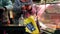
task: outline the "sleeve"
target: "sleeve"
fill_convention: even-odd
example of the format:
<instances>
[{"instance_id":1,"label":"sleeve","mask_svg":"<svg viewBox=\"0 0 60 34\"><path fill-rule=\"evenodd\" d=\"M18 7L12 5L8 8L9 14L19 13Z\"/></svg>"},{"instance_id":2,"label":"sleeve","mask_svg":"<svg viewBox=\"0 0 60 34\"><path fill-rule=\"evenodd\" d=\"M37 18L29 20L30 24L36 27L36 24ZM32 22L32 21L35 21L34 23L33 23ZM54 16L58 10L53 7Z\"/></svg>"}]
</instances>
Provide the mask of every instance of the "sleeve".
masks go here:
<instances>
[{"instance_id":1,"label":"sleeve","mask_svg":"<svg viewBox=\"0 0 60 34\"><path fill-rule=\"evenodd\" d=\"M15 11L19 11L21 8L21 3L17 0L15 0L13 7L14 12ZM19 4L20 4L20 5L19 6Z\"/></svg>"},{"instance_id":2,"label":"sleeve","mask_svg":"<svg viewBox=\"0 0 60 34\"><path fill-rule=\"evenodd\" d=\"M34 6L32 9L32 15L36 14L36 10Z\"/></svg>"},{"instance_id":3,"label":"sleeve","mask_svg":"<svg viewBox=\"0 0 60 34\"><path fill-rule=\"evenodd\" d=\"M10 0L6 0L6 4L8 5L5 6L7 10L9 10L13 8L12 3Z\"/></svg>"}]
</instances>

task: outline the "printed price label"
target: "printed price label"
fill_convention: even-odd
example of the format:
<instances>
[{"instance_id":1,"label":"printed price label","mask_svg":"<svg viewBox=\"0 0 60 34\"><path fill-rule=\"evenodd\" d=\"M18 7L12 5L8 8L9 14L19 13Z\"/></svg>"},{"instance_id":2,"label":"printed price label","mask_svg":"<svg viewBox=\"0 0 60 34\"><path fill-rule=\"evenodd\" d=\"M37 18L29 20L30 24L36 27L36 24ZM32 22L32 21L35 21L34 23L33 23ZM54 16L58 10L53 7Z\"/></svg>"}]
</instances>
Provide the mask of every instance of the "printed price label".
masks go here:
<instances>
[{"instance_id":1,"label":"printed price label","mask_svg":"<svg viewBox=\"0 0 60 34\"><path fill-rule=\"evenodd\" d=\"M35 29L35 28L32 23L31 21L28 25L27 23L27 27L32 33Z\"/></svg>"}]
</instances>

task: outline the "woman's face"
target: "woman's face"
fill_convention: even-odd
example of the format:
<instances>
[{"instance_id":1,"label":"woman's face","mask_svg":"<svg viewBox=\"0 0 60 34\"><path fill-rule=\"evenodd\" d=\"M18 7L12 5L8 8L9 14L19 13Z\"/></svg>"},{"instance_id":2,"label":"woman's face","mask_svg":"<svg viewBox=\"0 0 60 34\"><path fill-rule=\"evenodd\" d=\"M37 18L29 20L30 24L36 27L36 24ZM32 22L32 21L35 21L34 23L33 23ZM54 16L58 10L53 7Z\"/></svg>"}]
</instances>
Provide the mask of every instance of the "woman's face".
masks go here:
<instances>
[{"instance_id":1,"label":"woman's face","mask_svg":"<svg viewBox=\"0 0 60 34\"><path fill-rule=\"evenodd\" d=\"M32 8L30 5L29 6L28 5L26 9L29 10Z\"/></svg>"},{"instance_id":2,"label":"woman's face","mask_svg":"<svg viewBox=\"0 0 60 34\"><path fill-rule=\"evenodd\" d=\"M29 6L23 6L22 9L25 10L31 10L32 6L31 8L31 5L27 5Z\"/></svg>"}]
</instances>

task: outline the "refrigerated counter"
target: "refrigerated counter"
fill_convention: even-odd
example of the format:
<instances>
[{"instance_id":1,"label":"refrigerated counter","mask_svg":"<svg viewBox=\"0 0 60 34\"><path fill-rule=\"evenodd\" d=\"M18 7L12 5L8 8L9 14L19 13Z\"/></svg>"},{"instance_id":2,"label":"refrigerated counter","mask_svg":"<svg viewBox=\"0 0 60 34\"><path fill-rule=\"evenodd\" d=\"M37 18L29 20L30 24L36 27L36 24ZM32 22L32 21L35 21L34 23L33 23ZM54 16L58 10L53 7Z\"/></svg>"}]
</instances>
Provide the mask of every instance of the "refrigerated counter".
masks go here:
<instances>
[{"instance_id":1,"label":"refrigerated counter","mask_svg":"<svg viewBox=\"0 0 60 34\"><path fill-rule=\"evenodd\" d=\"M11 25L7 26L0 26L0 33L5 34L22 34L26 33L27 34L27 32L25 32L25 26L21 26L15 25Z\"/></svg>"}]
</instances>

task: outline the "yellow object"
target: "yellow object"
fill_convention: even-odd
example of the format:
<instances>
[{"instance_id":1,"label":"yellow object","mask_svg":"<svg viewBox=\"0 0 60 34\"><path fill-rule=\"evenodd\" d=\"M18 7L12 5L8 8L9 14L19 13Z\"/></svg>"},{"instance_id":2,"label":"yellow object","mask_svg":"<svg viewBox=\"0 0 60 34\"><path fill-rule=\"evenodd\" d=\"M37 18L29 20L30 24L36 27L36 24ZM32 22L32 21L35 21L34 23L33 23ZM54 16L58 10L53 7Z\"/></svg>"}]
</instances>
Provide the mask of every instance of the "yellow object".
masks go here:
<instances>
[{"instance_id":1,"label":"yellow object","mask_svg":"<svg viewBox=\"0 0 60 34\"><path fill-rule=\"evenodd\" d=\"M26 32L32 33L31 34L39 34L39 31L37 27L36 23L33 16L30 16L30 17L24 19L24 23L26 25L26 28L25 29L26 29ZM33 28L31 32L31 28L30 28L31 26L30 26L31 24L34 26L32 27ZM29 26L27 25L30 24ZM29 28L28 28L29 27ZM30 28L30 29L29 28Z\"/></svg>"}]
</instances>

